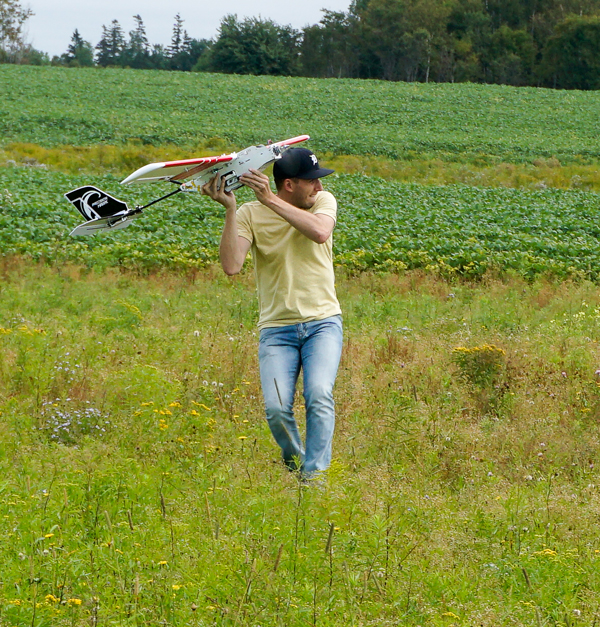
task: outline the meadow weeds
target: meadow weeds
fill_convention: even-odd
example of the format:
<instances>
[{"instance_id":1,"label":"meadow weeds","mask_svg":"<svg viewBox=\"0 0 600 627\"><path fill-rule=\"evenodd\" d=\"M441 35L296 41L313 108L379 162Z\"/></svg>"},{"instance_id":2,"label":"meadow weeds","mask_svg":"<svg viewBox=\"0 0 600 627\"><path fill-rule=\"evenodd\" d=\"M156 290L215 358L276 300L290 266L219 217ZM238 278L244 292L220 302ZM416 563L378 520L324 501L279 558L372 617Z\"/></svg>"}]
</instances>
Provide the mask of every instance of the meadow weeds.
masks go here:
<instances>
[{"instance_id":1,"label":"meadow weeds","mask_svg":"<svg viewBox=\"0 0 600 627\"><path fill-rule=\"evenodd\" d=\"M527 163L510 163L497 158L486 161L471 160L464 162L439 158L424 159L416 157L407 160L373 156L339 155L325 153L319 157L338 173L357 174L380 177L386 180L435 185L459 184L486 187L503 187L535 190L548 188L573 189L600 192L600 175L597 163L585 164L569 163L564 165L556 158L536 158ZM109 173L122 179L135 170L149 163L234 152L240 148L218 137L189 146L167 145L145 145L139 142L122 146L101 144L90 146L61 145L49 147L31 143L14 142L0 147L0 163L55 171L73 175Z\"/></svg>"},{"instance_id":2,"label":"meadow weeds","mask_svg":"<svg viewBox=\"0 0 600 627\"><path fill-rule=\"evenodd\" d=\"M484 414L490 411L499 411L499 405L502 401L504 389L501 385L501 378L505 368L505 351L493 345L485 345L468 348L464 347L457 347L452 350L451 360L458 368L458 377L471 388L479 409Z\"/></svg>"},{"instance_id":3,"label":"meadow weeds","mask_svg":"<svg viewBox=\"0 0 600 627\"><path fill-rule=\"evenodd\" d=\"M251 274L229 279L212 269L188 275L163 273L147 276L115 271L97 272L69 266L53 268L4 257L0 271L0 466L1 470L0 625L166 625L562 625L593 624L598 620L600 547L596 524L600 495L597 467L600 409L600 293L594 284L487 280L480 284L452 283L423 274L338 276L346 329L345 347L336 392L338 419L333 463L324 484L303 490L294 474L283 469L264 420L256 360L255 299ZM473 393L500 385L504 400L489 411Z\"/></svg>"}]
</instances>

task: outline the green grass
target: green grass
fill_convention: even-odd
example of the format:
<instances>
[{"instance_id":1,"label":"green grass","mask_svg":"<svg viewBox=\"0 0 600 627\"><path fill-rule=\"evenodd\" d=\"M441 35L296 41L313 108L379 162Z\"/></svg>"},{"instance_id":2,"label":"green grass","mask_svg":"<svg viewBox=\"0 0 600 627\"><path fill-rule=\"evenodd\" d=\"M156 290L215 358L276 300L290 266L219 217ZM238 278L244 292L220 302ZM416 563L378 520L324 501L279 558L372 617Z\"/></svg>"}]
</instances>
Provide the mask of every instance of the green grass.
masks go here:
<instances>
[{"instance_id":1,"label":"green grass","mask_svg":"<svg viewBox=\"0 0 600 627\"><path fill-rule=\"evenodd\" d=\"M0 623L8 626L119 625L455 625L594 624L598 606L600 544L597 536L599 387L595 373L600 355L600 296L595 285L521 282L453 285L424 275L338 277L346 328L345 349L336 391L338 420L332 468L325 486L300 491L295 477L282 468L263 416L256 361L255 296L250 276L231 280L207 270L194 278L86 272L74 267L51 268L3 258L0 289L1 534ZM453 357L456 347L483 352L486 344L495 344L505 356L491 378L468 378Z\"/></svg>"},{"instance_id":2,"label":"green grass","mask_svg":"<svg viewBox=\"0 0 600 627\"><path fill-rule=\"evenodd\" d=\"M247 145L304 134L312 135L311 145L316 152L338 155L374 155L396 159L441 159L466 163L494 164L500 162L531 163L537 159L554 157L565 163L596 163L600 155L597 140L600 129L597 112L600 105L599 93L460 84L412 84L375 81L238 76L110 69L77 69L2 65L1 69L0 126L1 144L28 142L44 146L114 144L177 145L192 149L215 142L238 150Z\"/></svg>"},{"instance_id":3,"label":"green grass","mask_svg":"<svg viewBox=\"0 0 600 627\"><path fill-rule=\"evenodd\" d=\"M596 625L600 603L600 544L597 533L600 400L600 298L598 281L597 206L593 165L597 160L597 94L465 85L423 85L0 66L3 93L0 99L1 156L32 167L0 167L0 626L14 627L153 626L444 626ZM117 180L140 163L196 149L217 151L301 133L314 135L311 146L347 174L326 179L341 204L335 236L338 288L345 319L345 347L336 389L337 423L333 462L325 484L304 490L282 466L264 419L257 365L256 298L251 271L229 280L213 265L222 222L221 209L198 196L185 196L151 210L127 231L76 241L66 234L79 220L62 193L85 183L95 184L133 204L154 198L161 187L120 188ZM540 182L574 189L513 189L443 185L454 182L531 188ZM427 181L429 186L393 182L364 173Z\"/></svg>"}]
</instances>

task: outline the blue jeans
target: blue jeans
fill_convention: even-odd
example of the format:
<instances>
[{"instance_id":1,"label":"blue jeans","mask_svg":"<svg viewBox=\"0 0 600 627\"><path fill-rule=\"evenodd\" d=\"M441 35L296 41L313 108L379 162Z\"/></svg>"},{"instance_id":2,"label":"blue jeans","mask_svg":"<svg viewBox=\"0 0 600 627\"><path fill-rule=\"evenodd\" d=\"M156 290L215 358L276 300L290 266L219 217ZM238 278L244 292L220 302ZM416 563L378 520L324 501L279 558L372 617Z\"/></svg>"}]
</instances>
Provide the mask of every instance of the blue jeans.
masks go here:
<instances>
[{"instance_id":1,"label":"blue jeans","mask_svg":"<svg viewBox=\"0 0 600 627\"><path fill-rule=\"evenodd\" d=\"M330 465L335 418L333 389L341 355L343 340L341 316L337 315L325 319L281 327L263 328L260 333L259 358L261 382L266 410L266 417L271 431L282 452L283 461L294 470L299 462L303 474L309 476L316 471L326 470ZM303 372L304 388L303 392L306 409L306 447L302 442L293 412L294 395L301 368Z\"/></svg>"}]
</instances>

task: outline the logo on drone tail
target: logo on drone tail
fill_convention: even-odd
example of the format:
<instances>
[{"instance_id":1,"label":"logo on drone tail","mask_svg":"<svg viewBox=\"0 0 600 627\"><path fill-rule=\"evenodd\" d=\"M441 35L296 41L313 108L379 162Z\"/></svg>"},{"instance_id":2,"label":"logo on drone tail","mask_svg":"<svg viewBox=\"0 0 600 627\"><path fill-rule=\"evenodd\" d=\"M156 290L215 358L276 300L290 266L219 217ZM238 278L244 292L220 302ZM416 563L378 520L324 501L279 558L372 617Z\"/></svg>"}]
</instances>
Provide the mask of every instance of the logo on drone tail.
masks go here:
<instances>
[{"instance_id":1,"label":"logo on drone tail","mask_svg":"<svg viewBox=\"0 0 600 627\"><path fill-rule=\"evenodd\" d=\"M128 211L127 204L92 186L85 186L66 193L65 197L73 204L86 220L92 220L120 215Z\"/></svg>"}]
</instances>

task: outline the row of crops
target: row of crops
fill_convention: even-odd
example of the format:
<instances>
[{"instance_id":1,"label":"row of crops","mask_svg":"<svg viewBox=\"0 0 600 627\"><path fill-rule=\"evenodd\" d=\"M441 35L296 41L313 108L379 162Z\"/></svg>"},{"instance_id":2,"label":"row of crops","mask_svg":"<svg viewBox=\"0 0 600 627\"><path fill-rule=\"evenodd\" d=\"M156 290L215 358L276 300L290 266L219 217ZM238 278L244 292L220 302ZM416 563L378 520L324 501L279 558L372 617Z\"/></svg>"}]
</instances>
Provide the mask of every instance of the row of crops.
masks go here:
<instances>
[{"instance_id":1,"label":"row of crops","mask_svg":"<svg viewBox=\"0 0 600 627\"><path fill-rule=\"evenodd\" d=\"M457 186L432 187L396 183L359 175L332 175L325 182L339 200L339 219L334 238L337 264L351 271L374 270L400 271L419 267L446 276L479 277L490 271L511 272L529 278L539 276L600 278L600 195L588 192L552 190L531 191ZM84 183L93 184L132 204L147 202L161 193L161 185L122 189L114 177L81 178L35 168L7 167L0 169L0 253L23 255L56 263L71 262L96 267L116 266L146 270L164 267L179 270L202 267L217 260L222 218L222 207L197 194L182 195L147 210L144 216L126 229L85 238L69 238L69 231L83 220L62 194ZM239 190L238 200L251 199L248 190Z\"/></svg>"},{"instance_id":2,"label":"row of crops","mask_svg":"<svg viewBox=\"0 0 600 627\"><path fill-rule=\"evenodd\" d=\"M441 158L445 159L524 162L555 156L563 163L596 161L600 155L600 93L499 86L395 83L376 81L214 75L210 74L85 68L79 69L0 65L0 143L31 142L45 146L142 143L156 145L171 143L189 147L216 137L234 148L304 134L311 134L313 150L335 154L378 155L394 158Z\"/></svg>"}]
</instances>

